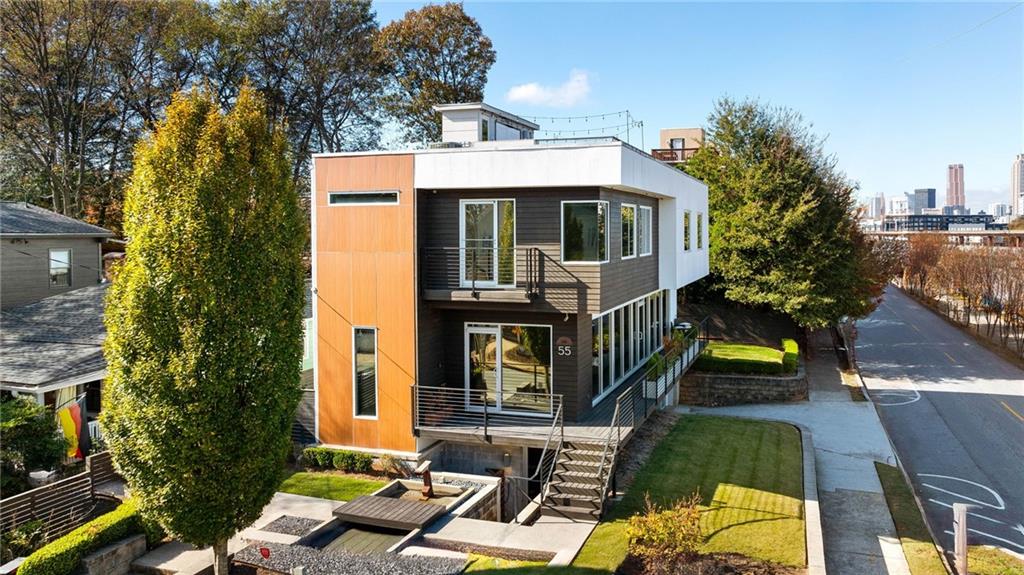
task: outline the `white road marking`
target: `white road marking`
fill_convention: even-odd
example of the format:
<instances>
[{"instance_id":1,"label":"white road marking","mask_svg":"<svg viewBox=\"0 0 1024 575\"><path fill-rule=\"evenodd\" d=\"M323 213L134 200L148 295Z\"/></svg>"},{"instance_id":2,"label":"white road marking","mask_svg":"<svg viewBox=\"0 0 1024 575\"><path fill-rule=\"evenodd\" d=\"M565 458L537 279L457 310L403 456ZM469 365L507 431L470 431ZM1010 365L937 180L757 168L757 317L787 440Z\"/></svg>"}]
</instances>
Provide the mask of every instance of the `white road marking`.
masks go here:
<instances>
[{"instance_id":1,"label":"white road marking","mask_svg":"<svg viewBox=\"0 0 1024 575\"><path fill-rule=\"evenodd\" d=\"M921 397L920 393L915 390L894 390L872 391L869 389L869 394L876 398L876 404L882 406L898 406L907 405L919 401ZM881 398L886 398L890 397L902 399L902 401L881 400Z\"/></svg>"},{"instance_id":2,"label":"white road marking","mask_svg":"<svg viewBox=\"0 0 1024 575\"><path fill-rule=\"evenodd\" d=\"M984 485L968 480L960 478L934 474L917 473L917 477L928 477L951 480L969 484L983 489L989 492L995 499L998 504L994 505L964 495L956 492L947 490L937 486L926 483L922 483L922 485L953 496L968 501L987 507L1000 510L1005 510L1005 503L999 494L992 489Z\"/></svg>"},{"instance_id":3,"label":"white road marking","mask_svg":"<svg viewBox=\"0 0 1024 575\"><path fill-rule=\"evenodd\" d=\"M1011 527L1011 529L1012 529L1019 532L1023 535L1024 535L1024 525L1023 525L1019 523L1015 526Z\"/></svg>"},{"instance_id":4,"label":"white road marking","mask_svg":"<svg viewBox=\"0 0 1024 575\"><path fill-rule=\"evenodd\" d=\"M972 516L1002 525L1006 525L1006 523L1002 521L983 515L969 511L966 513L971 516ZM929 499L928 501L950 509L952 509L953 505L934 499Z\"/></svg>"}]
</instances>

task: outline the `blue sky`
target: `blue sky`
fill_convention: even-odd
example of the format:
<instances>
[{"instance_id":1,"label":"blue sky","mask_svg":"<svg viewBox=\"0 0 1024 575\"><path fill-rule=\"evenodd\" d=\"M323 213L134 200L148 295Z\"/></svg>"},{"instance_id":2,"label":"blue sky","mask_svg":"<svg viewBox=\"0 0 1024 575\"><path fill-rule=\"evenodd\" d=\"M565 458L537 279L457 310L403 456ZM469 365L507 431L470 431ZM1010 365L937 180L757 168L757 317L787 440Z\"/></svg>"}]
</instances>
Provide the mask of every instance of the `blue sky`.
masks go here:
<instances>
[{"instance_id":1,"label":"blue sky","mask_svg":"<svg viewBox=\"0 0 1024 575\"><path fill-rule=\"evenodd\" d=\"M881 192L888 198L917 187L936 187L944 200L947 164L964 163L967 204L975 210L1008 200L1010 164L1015 154L1024 152L1024 5L1005 3L789 3L785 4L693 3L526 3L468 2L465 10L477 19L496 47L497 61L490 73L485 98L489 103L523 115L566 116L627 110L644 123L644 145L654 147L659 128L702 125L718 97L752 98L798 110L813 124L816 132L828 136L827 149L838 156L841 167L860 184L862 197ZM384 2L374 4L382 26L419 4ZM632 131L632 144L642 145L638 132ZM571 126L541 121L543 127ZM598 127L622 123L610 118Z\"/></svg>"}]
</instances>

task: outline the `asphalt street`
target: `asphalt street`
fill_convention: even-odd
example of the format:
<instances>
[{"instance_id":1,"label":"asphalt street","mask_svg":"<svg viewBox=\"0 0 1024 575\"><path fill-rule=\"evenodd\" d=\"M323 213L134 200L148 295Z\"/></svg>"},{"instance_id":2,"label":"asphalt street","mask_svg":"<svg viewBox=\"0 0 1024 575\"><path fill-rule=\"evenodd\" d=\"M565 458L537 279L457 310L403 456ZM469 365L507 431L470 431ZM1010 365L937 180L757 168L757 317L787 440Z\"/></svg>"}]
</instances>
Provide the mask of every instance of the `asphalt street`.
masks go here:
<instances>
[{"instance_id":1,"label":"asphalt street","mask_svg":"<svg viewBox=\"0 0 1024 575\"><path fill-rule=\"evenodd\" d=\"M952 550L952 503L972 504L968 518L969 543L999 546L1024 555L1024 371L976 343L974 339L898 290L890 286L880 307L869 317L858 322L857 359L863 377L884 426L925 507L926 518L944 550Z\"/></svg>"}]
</instances>

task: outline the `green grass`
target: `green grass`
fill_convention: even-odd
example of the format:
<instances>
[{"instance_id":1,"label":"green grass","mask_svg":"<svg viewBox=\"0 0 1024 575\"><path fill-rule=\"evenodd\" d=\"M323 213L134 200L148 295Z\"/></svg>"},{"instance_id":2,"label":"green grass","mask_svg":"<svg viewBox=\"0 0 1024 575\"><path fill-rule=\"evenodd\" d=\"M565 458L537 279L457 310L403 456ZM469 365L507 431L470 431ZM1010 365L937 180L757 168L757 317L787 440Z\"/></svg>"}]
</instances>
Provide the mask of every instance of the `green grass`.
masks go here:
<instances>
[{"instance_id":1,"label":"green grass","mask_svg":"<svg viewBox=\"0 0 1024 575\"><path fill-rule=\"evenodd\" d=\"M524 561L510 560L472 553L469 553L468 560L468 565L464 572L480 572L494 570L517 569L525 571L532 568L537 570L546 566L546 563L542 561Z\"/></svg>"},{"instance_id":2,"label":"green grass","mask_svg":"<svg viewBox=\"0 0 1024 575\"><path fill-rule=\"evenodd\" d=\"M344 501L348 501L362 495L367 495L384 486L387 481L346 476L338 473L322 472L295 472L284 480L277 491L299 495Z\"/></svg>"},{"instance_id":3,"label":"green grass","mask_svg":"<svg viewBox=\"0 0 1024 575\"><path fill-rule=\"evenodd\" d=\"M613 506L583 547L572 566L614 572L626 557L628 544L624 532L629 517L643 509L645 492L657 503L667 505L698 490L702 496L702 529L707 539L703 552L733 552L757 559L798 567L806 565L802 479L802 458L799 432L790 425L718 417L690 415L682 417L656 448L621 501Z\"/></svg>"},{"instance_id":4,"label":"green grass","mask_svg":"<svg viewBox=\"0 0 1024 575\"><path fill-rule=\"evenodd\" d=\"M947 575L938 551L931 538L912 493L898 468L875 461L876 471L883 488L887 503L912 575Z\"/></svg>"},{"instance_id":5,"label":"green grass","mask_svg":"<svg viewBox=\"0 0 1024 575\"><path fill-rule=\"evenodd\" d=\"M728 342L711 342L696 362L694 368L700 371L720 373L765 374L780 374L784 372L783 362L784 352L770 347L748 344Z\"/></svg>"},{"instance_id":6,"label":"green grass","mask_svg":"<svg viewBox=\"0 0 1024 575\"><path fill-rule=\"evenodd\" d=\"M997 549L983 546L969 546L968 551L968 567L972 575L1024 575L1024 562Z\"/></svg>"}]
</instances>

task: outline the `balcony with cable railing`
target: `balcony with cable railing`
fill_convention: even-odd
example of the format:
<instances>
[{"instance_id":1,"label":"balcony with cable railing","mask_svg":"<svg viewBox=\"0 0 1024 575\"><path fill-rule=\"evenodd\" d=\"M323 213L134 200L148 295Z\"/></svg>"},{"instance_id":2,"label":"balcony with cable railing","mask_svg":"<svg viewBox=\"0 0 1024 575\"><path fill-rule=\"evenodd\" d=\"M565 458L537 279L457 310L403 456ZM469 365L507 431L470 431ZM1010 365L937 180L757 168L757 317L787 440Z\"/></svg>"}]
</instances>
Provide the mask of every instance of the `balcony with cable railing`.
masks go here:
<instances>
[{"instance_id":1,"label":"balcony with cable railing","mask_svg":"<svg viewBox=\"0 0 1024 575\"><path fill-rule=\"evenodd\" d=\"M438 301L490 301L506 303L529 303L538 296L540 289L540 276L541 254L537 248L529 247L427 247L421 249L420 281L424 299Z\"/></svg>"}]
</instances>

